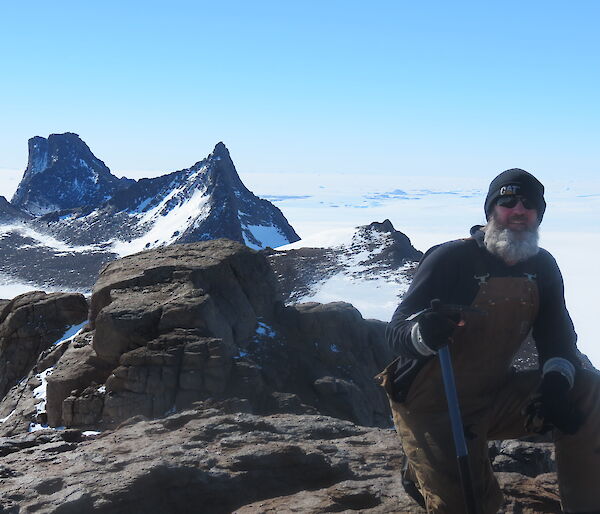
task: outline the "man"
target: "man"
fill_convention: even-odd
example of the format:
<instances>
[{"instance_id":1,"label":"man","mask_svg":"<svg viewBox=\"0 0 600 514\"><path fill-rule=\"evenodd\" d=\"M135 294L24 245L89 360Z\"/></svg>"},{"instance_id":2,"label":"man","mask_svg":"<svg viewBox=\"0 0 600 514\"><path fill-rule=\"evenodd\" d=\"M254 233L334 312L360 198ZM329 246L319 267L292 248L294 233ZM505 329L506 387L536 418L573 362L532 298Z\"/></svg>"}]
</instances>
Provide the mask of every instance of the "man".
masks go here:
<instances>
[{"instance_id":1,"label":"man","mask_svg":"<svg viewBox=\"0 0 600 514\"><path fill-rule=\"evenodd\" d=\"M545 212L544 187L534 176L521 169L511 169L502 173L492 181L485 202L486 225L473 227L470 238L445 243L429 250L420 263L410 288L395 312L387 330L387 339L400 357L382 373L383 383L389 396L397 431L401 437L410 469L424 498L428 513L458 514L465 511L437 351L448 343L451 354L476 496L484 514L497 512L503 498L488 459L487 440L512 439L553 429L561 499L564 512L600 512L600 381L595 373L582 369L576 351L576 334L565 304L562 279L558 266L549 252L537 247L538 227ZM540 369L516 373L510 365L520 346L531 333L538 350ZM410 316L429 308L432 299L439 299L442 305L471 306L459 317L446 314L449 309L431 309L415 319Z\"/></svg>"}]
</instances>

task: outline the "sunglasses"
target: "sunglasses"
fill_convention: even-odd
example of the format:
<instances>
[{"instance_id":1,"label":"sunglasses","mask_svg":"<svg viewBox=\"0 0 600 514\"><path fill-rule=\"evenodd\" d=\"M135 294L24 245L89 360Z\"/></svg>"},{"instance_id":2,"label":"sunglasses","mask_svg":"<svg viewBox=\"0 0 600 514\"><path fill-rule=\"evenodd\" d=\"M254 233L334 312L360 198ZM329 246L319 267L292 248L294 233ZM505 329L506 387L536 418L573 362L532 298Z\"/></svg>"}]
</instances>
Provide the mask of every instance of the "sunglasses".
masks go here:
<instances>
[{"instance_id":1,"label":"sunglasses","mask_svg":"<svg viewBox=\"0 0 600 514\"><path fill-rule=\"evenodd\" d=\"M533 202L526 198L522 196L514 195L509 195L505 196L502 196L497 200L496 205L507 208L514 208L518 203L520 201L525 209L529 210L536 209L536 207Z\"/></svg>"}]
</instances>

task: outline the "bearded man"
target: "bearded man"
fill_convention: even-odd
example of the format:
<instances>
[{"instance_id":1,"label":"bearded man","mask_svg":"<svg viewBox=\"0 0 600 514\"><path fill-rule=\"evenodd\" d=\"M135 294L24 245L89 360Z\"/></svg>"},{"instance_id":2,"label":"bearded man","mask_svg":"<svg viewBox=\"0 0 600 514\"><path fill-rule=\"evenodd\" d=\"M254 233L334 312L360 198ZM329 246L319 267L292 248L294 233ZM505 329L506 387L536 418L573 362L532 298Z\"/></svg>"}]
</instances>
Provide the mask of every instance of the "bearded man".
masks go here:
<instances>
[{"instance_id":1,"label":"bearded man","mask_svg":"<svg viewBox=\"0 0 600 514\"><path fill-rule=\"evenodd\" d=\"M545 212L544 187L534 176L521 169L511 169L502 173L491 182L485 202L486 225L473 227L469 238L445 243L430 249L420 263L410 287L388 325L387 340L400 356L381 375L392 409L395 425L408 460L407 473L414 477L429 513L459 514L465 510L439 361L436 354L441 347L449 344L477 501L484 514L497 512L502 502L502 495L488 459L488 441L511 439L552 430L555 444L559 486L563 511L573 513L600 512L600 376L582 368L576 347L576 334L565 304L562 277L556 262L550 253L538 247L538 227ZM511 366L514 356L529 335L533 338L539 354L539 370L517 372ZM434 298L445 304L472 306L459 319L444 315L444 309L433 309L415 319L413 315L428 308Z\"/></svg>"}]
</instances>

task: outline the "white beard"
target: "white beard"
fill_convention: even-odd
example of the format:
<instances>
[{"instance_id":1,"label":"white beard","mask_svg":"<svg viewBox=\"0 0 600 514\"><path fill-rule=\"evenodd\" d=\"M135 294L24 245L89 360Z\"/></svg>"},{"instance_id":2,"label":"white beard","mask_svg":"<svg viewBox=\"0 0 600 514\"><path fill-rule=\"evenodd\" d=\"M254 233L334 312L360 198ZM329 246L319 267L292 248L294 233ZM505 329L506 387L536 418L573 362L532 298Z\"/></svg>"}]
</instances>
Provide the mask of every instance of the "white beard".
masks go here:
<instances>
[{"instance_id":1,"label":"white beard","mask_svg":"<svg viewBox=\"0 0 600 514\"><path fill-rule=\"evenodd\" d=\"M537 226L522 232L517 232L498 224L493 214L486 226L482 229L484 232L484 243L488 251L511 265L529 258L537 254L539 250L538 243L538 230Z\"/></svg>"}]
</instances>

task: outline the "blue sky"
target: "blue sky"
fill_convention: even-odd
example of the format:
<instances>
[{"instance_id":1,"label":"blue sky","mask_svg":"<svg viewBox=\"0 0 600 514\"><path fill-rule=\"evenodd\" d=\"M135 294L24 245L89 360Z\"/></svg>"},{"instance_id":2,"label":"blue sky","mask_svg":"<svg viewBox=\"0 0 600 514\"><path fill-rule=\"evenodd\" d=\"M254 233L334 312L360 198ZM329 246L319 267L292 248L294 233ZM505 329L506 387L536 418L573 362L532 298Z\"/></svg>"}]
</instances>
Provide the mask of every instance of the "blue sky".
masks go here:
<instances>
[{"instance_id":1,"label":"blue sky","mask_svg":"<svg viewBox=\"0 0 600 514\"><path fill-rule=\"evenodd\" d=\"M187 167L204 157L221 139L227 145L240 172L282 172L327 171L357 173L492 176L503 169L519 166L545 177L590 177L599 171L598 146L600 131L598 2L519 1L489 2L318 1L120 2L2 2L0 17L0 168L25 169L28 137L68 131L77 132L117 175L140 169L154 174Z\"/></svg>"}]
</instances>

